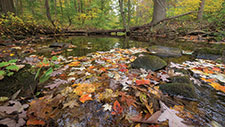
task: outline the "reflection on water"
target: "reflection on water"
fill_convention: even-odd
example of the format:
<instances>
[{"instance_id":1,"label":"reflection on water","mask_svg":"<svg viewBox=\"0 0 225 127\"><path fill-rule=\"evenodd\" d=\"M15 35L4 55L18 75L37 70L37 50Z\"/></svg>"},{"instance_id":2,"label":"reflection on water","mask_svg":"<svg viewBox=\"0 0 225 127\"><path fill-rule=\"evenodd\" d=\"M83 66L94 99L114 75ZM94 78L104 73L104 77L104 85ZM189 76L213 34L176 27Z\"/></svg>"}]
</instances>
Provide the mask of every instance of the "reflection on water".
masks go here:
<instances>
[{"instance_id":1,"label":"reflection on water","mask_svg":"<svg viewBox=\"0 0 225 127\"><path fill-rule=\"evenodd\" d=\"M66 39L60 39L56 40L59 42L68 43L77 46L77 47L73 49L74 50L70 52L66 51L64 53L65 56L71 56L69 55L76 56L83 56L89 53L97 51L107 51L113 48L123 48L140 47L147 47L149 44L146 42L141 42L130 40L127 38L118 38L100 37L70 37Z\"/></svg>"}]
</instances>

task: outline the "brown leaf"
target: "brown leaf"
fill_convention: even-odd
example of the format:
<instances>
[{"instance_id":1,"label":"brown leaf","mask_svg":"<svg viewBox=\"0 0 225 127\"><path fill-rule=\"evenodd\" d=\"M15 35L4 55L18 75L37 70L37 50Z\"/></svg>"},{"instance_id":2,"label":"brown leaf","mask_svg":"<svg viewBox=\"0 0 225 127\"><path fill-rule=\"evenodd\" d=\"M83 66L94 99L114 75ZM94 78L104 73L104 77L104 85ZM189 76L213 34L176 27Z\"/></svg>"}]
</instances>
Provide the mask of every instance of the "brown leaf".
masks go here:
<instances>
[{"instance_id":1,"label":"brown leaf","mask_svg":"<svg viewBox=\"0 0 225 127\"><path fill-rule=\"evenodd\" d=\"M130 118L129 118L131 121L145 123L149 123L154 124L158 123L158 119L161 114L161 111L156 111L158 112L155 112L152 116L147 119L145 119L140 115Z\"/></svg>"}]
</instances>

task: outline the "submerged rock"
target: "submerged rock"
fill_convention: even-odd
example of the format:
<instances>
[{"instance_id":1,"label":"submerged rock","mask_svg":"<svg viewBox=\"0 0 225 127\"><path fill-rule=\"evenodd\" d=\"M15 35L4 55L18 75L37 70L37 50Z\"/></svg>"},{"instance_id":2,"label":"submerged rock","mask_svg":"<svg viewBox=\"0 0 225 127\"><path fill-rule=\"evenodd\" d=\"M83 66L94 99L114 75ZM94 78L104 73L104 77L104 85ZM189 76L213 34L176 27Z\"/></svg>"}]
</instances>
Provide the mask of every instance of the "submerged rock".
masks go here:
<instances>
[{"instance_id":1,"label":"submerged rock","mask_svg":"<svg viewBox=\"0 0 225 127\"><path fill-rule=\"evenodd\" d=\"M156 56L148 55L144 55L146 56L139 57L131 64L132 68L136 68L138 69L143 68L143 69L155 71L163 68L168 65L167 64L164 60L163 60L160 58Z\"/></svg>"},{"instance_id":2,"label":"submerged rock","mask_svg":"<svg viewBox=\"0 0 225 127\"><path fill-rule=\"evenodd\" d=\"M218 49L205 48L201 48L194 51L194 56L198 59L204 59L215 60L222 57L222 50Z\"/></svg>"},{"instance_id":3,"label":"submerged rock","mask_svg":"<svg viewBox=\"0 0 225 127\"><path fill-rule=\"evenodd\" d=\"M68 44L64 43L60 43L57 42L50 44L49 48L61 48L68 47Z\"/></svg>"},{"instance_id":4,"label":"submerged rock","mask_svg":"<svg viewBox=\"0 0 225 127\"><path fill-rule=\"evenodd\" d=\"M170 95L178 95L182 96L186 98L196 98L197 95L196 94L194 85L193 85L188 76L177 76L172 78L172 83L168 83L166 84L160 85L160 89L165 93L169 94Z\"/></svg>"},{"instance_id":5,"label":"submerged rock","mask_svg":"<svg viewBox=\"0 0 225 127\"><path fill-rule=\"evenodd\" d=\"M180 49L171 47L159 46L152 46L147 49L147 50L153 54L154 54L161 57L178 57L182 56L182 51Z\"/></svg>"}]
</instances>

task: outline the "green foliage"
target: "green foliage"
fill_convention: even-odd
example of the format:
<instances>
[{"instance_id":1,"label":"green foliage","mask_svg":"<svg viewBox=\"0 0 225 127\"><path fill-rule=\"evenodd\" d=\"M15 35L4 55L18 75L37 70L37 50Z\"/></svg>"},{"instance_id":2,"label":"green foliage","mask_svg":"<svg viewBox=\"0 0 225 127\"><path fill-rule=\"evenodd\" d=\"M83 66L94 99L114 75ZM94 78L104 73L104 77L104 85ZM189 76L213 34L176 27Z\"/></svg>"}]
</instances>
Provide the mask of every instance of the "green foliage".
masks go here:
<instances>
[{"instance_id":1,"label":"green foliage","mask_svg":"<svg viewBox=\"0 0 225 127\"><path fill-rule=\"evenodd\" d=\"M17 59L12 59L14 60L11 60L7 62L1 62L0 65L0 76L1 78L0 79L3 79L5 75L10 76L12 76L14 74L15 70L16 72L19 71L20 68L16 65Z\"/></svg>"},{"instance_id":2,"label":"green foliage","mask_svg":"<svg viewBox=\"0 0 225 127\"><path fill-rule=\"evenodd\" d=\"M60 65L58 64L53 63L58 60L58 57L57 56L53 56L53 57L48 59L46 58L42 59L44 60L37 65L39 65L34 79L37 80L38 78L39 82L39 83L43 83L47 81L51 76L52 73L54 69L60 67ZM45 72L46 68L48 68L47 72L46 70Z\"/></svg>"},{"instance_id":3,"label":"green foliage","mask_svg":"<svg viewBox=\"0 0 225 127\"><path fill-rule=\"evenodd\" d=\"M39 80L41 84L42 83L43 83L48 80L51 76L50 76L53 71L53 68L51 66L40 78Z\"/></svg>"},{"instance_id":4,"label":"green foliage","mask_svg":"<svg viewBox=\"0 0 225 127\"><path fill-rule=\"evenodd\" d=\"M11 66L7 66L6 69L12 71L18 71L19 69L20 68L16 65L9 65Z\"/></svg>"}]
</instances>

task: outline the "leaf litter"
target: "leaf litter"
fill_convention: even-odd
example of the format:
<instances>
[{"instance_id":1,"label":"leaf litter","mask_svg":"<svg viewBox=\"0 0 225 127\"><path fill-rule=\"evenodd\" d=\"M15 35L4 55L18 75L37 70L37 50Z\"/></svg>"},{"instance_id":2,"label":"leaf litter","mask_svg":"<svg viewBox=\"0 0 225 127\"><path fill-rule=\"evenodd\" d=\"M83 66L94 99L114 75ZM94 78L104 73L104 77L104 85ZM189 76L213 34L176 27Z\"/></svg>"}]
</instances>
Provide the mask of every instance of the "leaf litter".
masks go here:
<instances>
[{"instance_id":1,"label":"leaf litter","mask_svg":"<svg viewBox=\"0 0 225 127\"><path fill-rule=\"evenodd\" d=\"M158 85L163 83L170 82L171 73L166 70L162 70L155 72L150 70L138 69L131 69L129 64L137 58L135 55L137 53L148 52L142 48L120 49L116 48L109 51L91 53L86 56L78 57L71 57L65 58L62 56L58 56L58 62L65 65L51 73L51 81L45 87L46 88L45 96L34 100L29 104L30 106L26 114L28 118L26 125L38 125L45 126L50 124L48 120L62 121L55 123L61 125L69 121L75 125L81 125L80 121L85 121L82 125L107 125L112 123L125 125L132 124L132 122L147 123L151 125L167 125L173 127L186 126L183 122L185 118L193 119L193 114L186 112L182 108L178 111L169 108L161 101L165 97L159 89ZM225 81L223 76L224 74L224 65L215 63L211 61L198 60L194 62L187 61L182 64L171 63L170 68L186 69L201 76L200 80L203 80L217 90L224 91L224 87L220 83ZM36 56L32 56L25 59L24 63L28 63L34 66L39 66L38 64L41 60ZM9 118L3 120L3 124L8 122ZM71 120L73 119L80 119L77 121ZM94 115L89 115L91 111ZM101 119L96 123L96 119ZM68 114L63 112L67 112L72 111ZM52 91L47 90L49 87ZM185 113L189 115L181 115ZM193 80L197 78L192 78Z\"/></svg>"}]
</instances>

